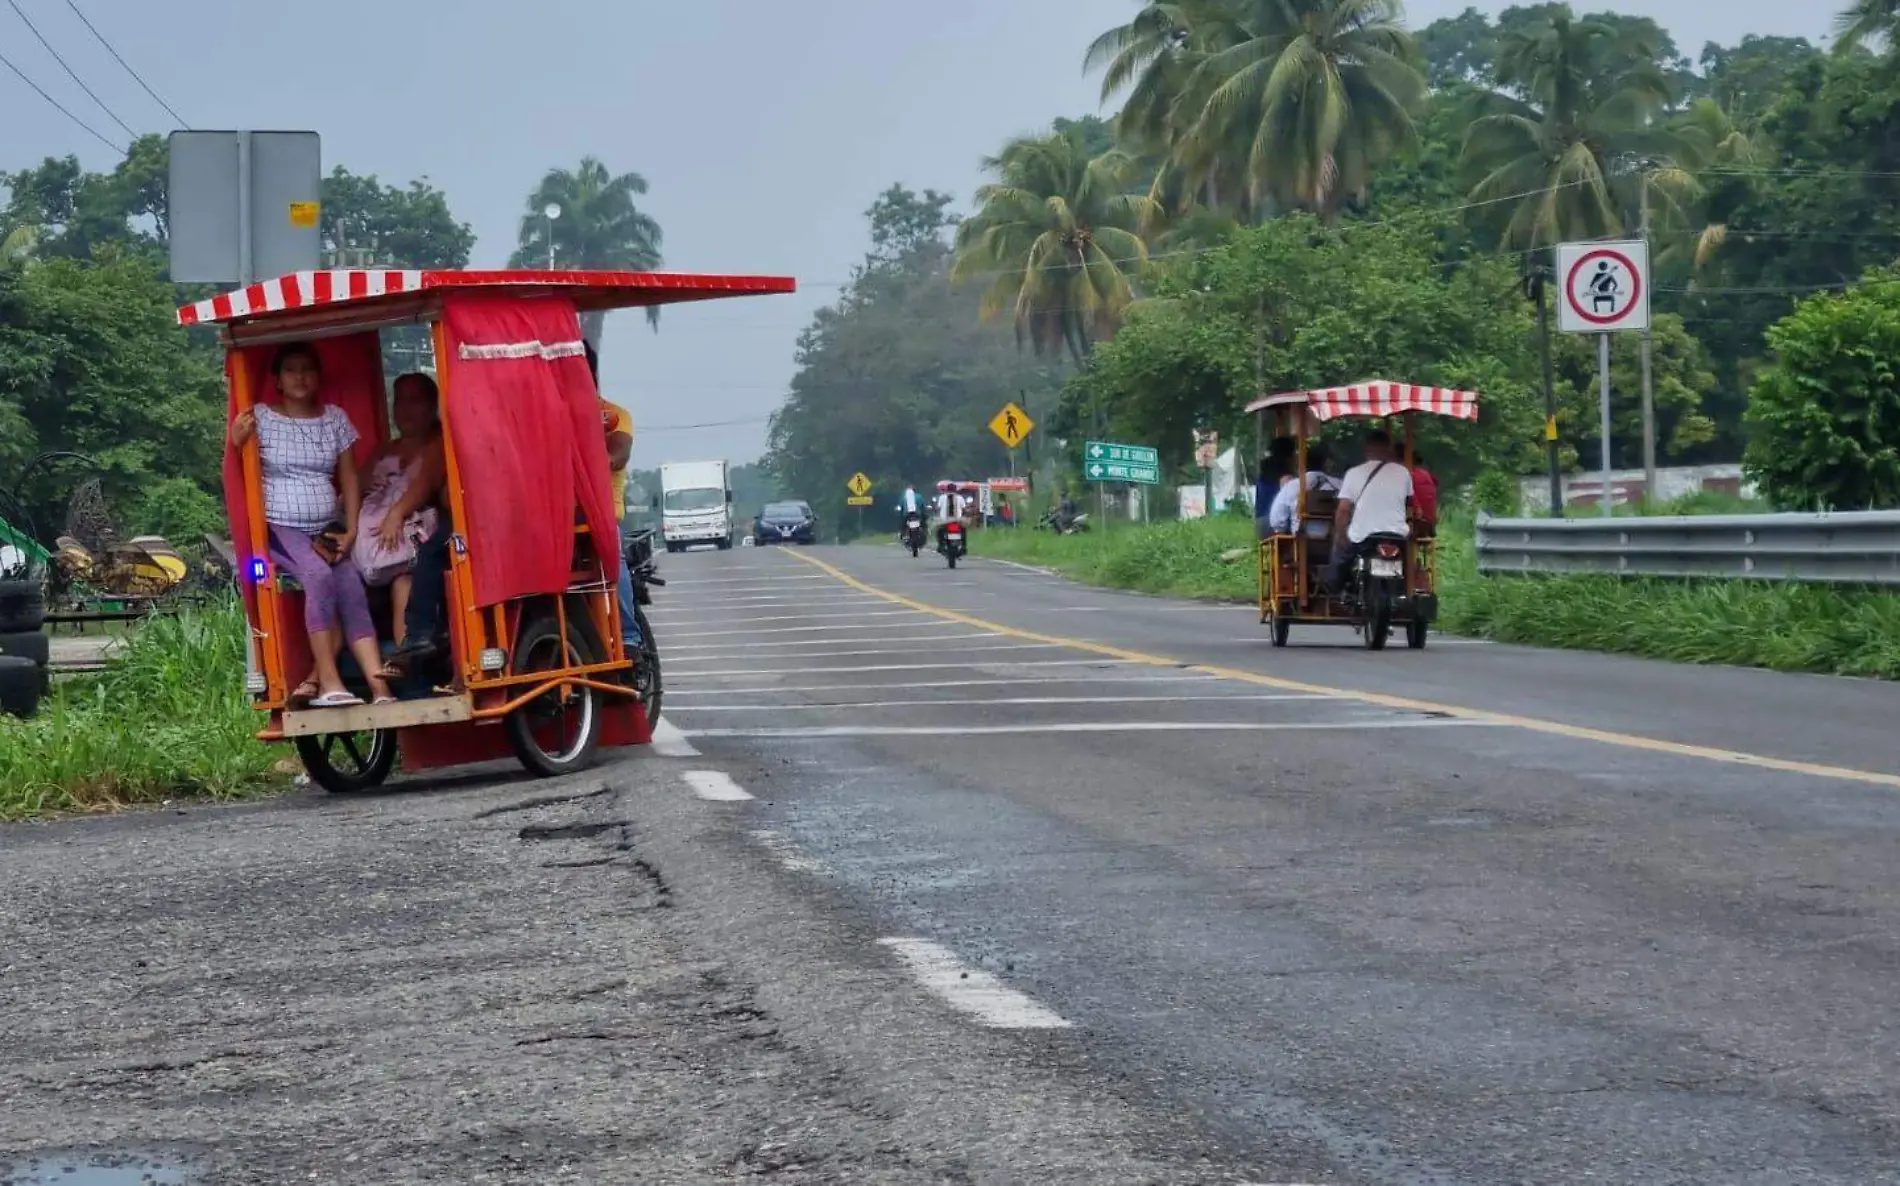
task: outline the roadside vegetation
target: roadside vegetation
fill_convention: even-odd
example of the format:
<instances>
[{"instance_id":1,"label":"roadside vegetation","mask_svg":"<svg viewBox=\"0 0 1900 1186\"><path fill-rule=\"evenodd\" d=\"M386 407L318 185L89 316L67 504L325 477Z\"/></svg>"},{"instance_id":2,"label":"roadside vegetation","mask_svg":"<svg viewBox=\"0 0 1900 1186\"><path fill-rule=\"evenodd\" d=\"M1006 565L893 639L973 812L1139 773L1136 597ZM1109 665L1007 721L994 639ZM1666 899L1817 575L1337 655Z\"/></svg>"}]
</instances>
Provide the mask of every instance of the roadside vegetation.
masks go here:
<instances>
[{"instance_id":1,"label":"roadside vegetation","mask_svg":"<svg viewBox=\"0 0 1900 1186\"><path fill-rule=\"evenodd\" d=\"M1469 513L1448 514L1439 531L1440 630L1460 635L1528 645L1618 653L1672 661L1750 666L1784 671L1900 679L1900 597L1884 593L1772 582L1622 579L1606 576L1479 576ZM1066 536L1030 529L973 532L973 551L978 555L1047 567L1086 583L1150 593L1245 603L1234 612L1250 614L1257 594L1252 522L1240 515L1218 515L1204 520L1110 527L1108 531ZM1682 513L1702 508L1700 501L1662 509Z\"/></svg>"},{"instance_id":2,"label":"roadside vegetation","mask_svg":"<svg viewBox=\"0 0 1900 1186\"><path fill-rule=\"evenodd\" d=\"M234 606L151 619L129 635L126 652L101 673L58 682L35 719L23 721L0 715L0 819L92 810L185 797L231 798L287 785L290 773L280 766L288 751L255 740L259 720L243 690L243 620Z\"/></svg>"}]
</instances>

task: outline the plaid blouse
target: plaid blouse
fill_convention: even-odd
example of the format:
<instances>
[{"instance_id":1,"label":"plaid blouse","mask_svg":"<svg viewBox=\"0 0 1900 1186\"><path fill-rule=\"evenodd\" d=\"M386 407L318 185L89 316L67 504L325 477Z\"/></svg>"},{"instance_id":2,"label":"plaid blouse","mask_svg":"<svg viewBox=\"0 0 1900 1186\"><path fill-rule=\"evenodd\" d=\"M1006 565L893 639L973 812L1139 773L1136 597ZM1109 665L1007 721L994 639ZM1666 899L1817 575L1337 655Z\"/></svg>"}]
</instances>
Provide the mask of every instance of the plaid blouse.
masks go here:
<instances>
[{"instance_id":1,"label":"plaid blouse","mask_svg":"<svg viewBox=\"0 0 1900 1186\"><path fill-rule=\"evenodd\" d=\"M266 519L271 524L313 534L339 518L339 505L335 479L338 460L357 440L359 435L344 410L334 405L326 405L318 417L303 419L287 416L269 406L256 407L257 437L261 457Z\"/></svg>"}]
</instances>

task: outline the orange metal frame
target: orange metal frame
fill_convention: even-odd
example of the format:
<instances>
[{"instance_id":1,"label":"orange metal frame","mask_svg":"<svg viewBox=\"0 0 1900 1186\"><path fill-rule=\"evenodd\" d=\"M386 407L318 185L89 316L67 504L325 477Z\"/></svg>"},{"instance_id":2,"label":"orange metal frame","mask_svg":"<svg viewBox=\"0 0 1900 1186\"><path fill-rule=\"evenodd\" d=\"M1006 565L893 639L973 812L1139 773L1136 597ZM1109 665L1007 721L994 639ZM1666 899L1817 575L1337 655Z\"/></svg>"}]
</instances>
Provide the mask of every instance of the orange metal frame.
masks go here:
<instances>
[{"instance_id":1,"label":"orange metal frame","mask_svg":"<svg viewBox=\"0 0 1900 1186\"><path fill-rule=\"evenodd\" d=\"M459 531L451 537L448 591L452 669L455 673L455 693L470 698L473 722L494 722L553 689L586 686L607 695L630 700L636 695L631 687L597 678L629 665L619 628L618 590L590 556L590 569L567 591L523 600L552 602L564 638L571 604L578 602L607 652L606 660L523 674L482 670L482 652L499 648L512 657L524 616L524 601L477 607L466 541ZM289 615L267 559L267 579L254 582L259 664L266 678L266 689L254 702L271 716L268 725L257 735L264 740L282 740L281 713L286 710L291 685L281 644ZM467 523L463 480L450 429L455 365L444 324L438 316L431 323L437 361L438 412L443 428L447 496L453 523ZM258 447L254 438L241 450L240 459L250 526L250 555L268 558L269 552ZM227 372L240 413L253 407L256 376L250 352L226 337L231 360ZM452 724L415 727L426 729L467 727ZM576 540L588 533L585 525L576 525Z\"/></svg>"}]
</instances>

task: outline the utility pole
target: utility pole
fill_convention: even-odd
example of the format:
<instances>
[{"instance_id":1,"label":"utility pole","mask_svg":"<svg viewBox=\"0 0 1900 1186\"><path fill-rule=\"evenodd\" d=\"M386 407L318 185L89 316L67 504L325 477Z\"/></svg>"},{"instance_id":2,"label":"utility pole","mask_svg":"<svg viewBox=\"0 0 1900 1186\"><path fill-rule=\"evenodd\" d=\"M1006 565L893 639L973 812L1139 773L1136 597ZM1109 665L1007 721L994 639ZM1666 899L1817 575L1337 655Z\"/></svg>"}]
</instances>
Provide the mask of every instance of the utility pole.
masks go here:
<instances>
[{"instance_id":1,"label":"utility pole","mask_svg":"<svg viewBox=\"0 0 1900 1186\"><path fill-rule=\"evenodd\" d=\"M1546 420L1545 432L1549 481L1550 512L1553 518L1563 518L1562 480L1560 468L1548 308L1546 292L1546 278L1539 264L1533 263L1532 287L1537 310Z\"/></svg>"},{"instance_id":2,"label":"utility pole","mask_svg":"<svg viewBox=\"0 0 1900 1186\"><path fill-rule=\"evenodd\" d=\"M1652 382L1651 329L1646 321L1640 337L1641 383L1642 460L1644 472L1644 500L1653 503L1657 494L1656 443L1656 429ZM1647 250L1649 237L1649 189L1650 173L1646 164L1640 180L1640 236Z\"/></svg>"}]
</instances>

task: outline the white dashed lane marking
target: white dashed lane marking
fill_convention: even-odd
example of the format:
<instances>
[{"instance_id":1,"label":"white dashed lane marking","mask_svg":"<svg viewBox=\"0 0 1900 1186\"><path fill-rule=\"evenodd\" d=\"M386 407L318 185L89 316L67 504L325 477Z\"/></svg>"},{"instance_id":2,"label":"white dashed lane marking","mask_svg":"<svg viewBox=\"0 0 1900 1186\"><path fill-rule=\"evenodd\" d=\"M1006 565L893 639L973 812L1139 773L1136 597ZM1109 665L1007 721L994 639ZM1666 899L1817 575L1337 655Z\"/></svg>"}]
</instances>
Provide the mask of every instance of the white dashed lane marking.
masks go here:
<instances>
[{"instance_id":1,"label":"white dashed lane marking","mask_svg":"<svg viewBox=\"0 0 1900 1186\"><path fill-rule=\"evenodd\" d=\"M729 776L721 771L707 770L687 770L680 775L700 799L717 802L732 802L751 801L754 797L743 789Z\"/></svg>"},{"instance_id":2,"label":"white dashed lane marking","mask_svg":"<svg viewBox=\"0 0 1900 1186\"><path fill-rule=\"evenodd\" d=\"M956 1010L975 1018L980 1024L993 1028L1070 1029L1071 1023L1018 990L1009 987L987 971L964 964L952 951L925 938L879 938L878 943L896 954L919 984Z\"/></svg>"},{"instance_id":3,"label":"white dashed lane marking","mask_svg":"<svg viewBox=\"0 0 1900 1186\"><path fill-rule=\"evenodd\" d=\"M688 741L682 731L663 715L653 728L651 747L654 753L662 757L683 758L697 757L701 752Z\"/></svg>"},{"instance_id":4,"label":"white dashed lane marking","mask_svg":"<svg viewBox=\"0 0 1900 1186\"><path fill-rule=\"evenodd\" d=\"M781 866L793 872L822 877L832 876L830 868L818 859L805 855L790 839L777 832L769 830L756 830L750 833L751 837L769 852Z\"/></svg>"}]
</instances>

